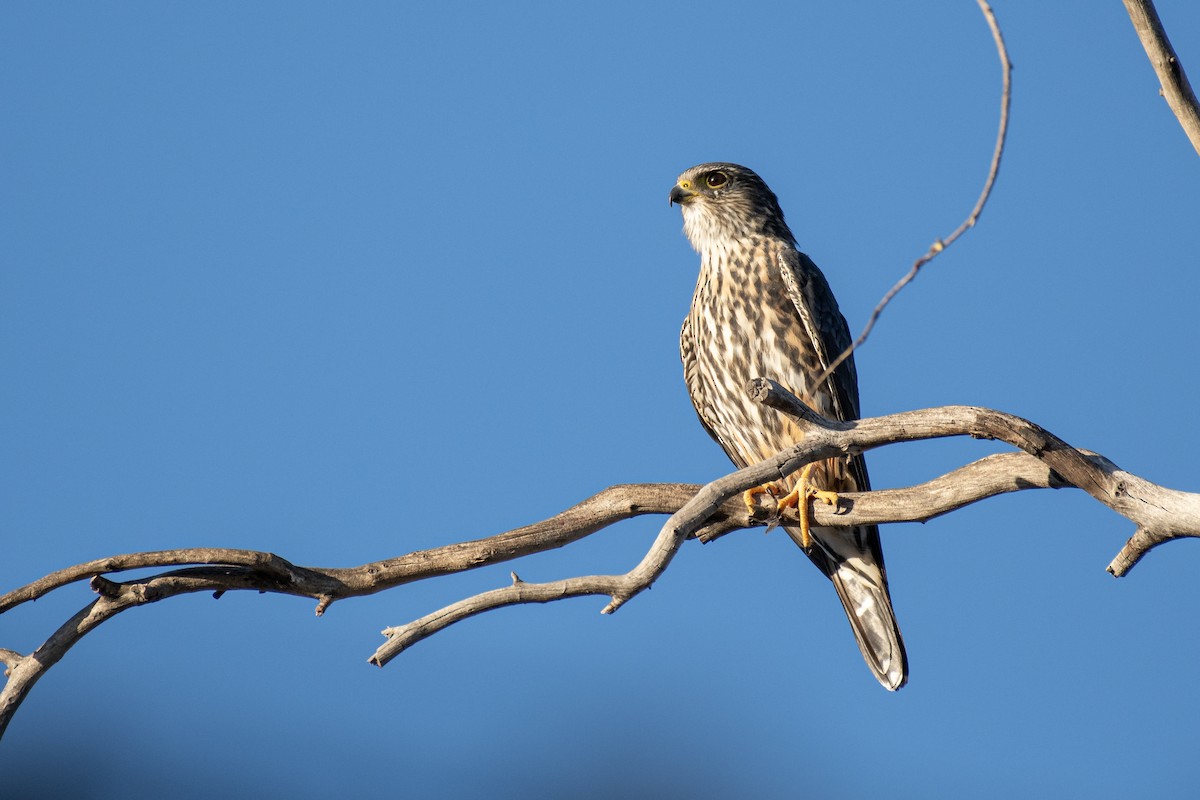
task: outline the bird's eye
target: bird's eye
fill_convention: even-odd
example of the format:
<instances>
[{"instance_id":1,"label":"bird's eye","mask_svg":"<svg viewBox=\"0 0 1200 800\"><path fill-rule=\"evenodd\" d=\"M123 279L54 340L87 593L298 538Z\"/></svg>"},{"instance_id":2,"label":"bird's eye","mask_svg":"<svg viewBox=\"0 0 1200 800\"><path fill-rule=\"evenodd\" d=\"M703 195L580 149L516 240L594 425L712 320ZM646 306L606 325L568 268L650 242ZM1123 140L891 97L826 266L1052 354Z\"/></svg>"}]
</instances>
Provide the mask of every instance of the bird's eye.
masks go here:
<instances>
[{"instance_id":1,"label":"bird's eye","mask_svg":"<svg viewBox=\"0 0 1200 800\"><path fill-rule=\"evenodd\" d=\"M706 186L711 189L715 189L725 185L728 181L728 177L724 172L716 171L706 175L705 180Z\"/></svg>"}]
</instances>

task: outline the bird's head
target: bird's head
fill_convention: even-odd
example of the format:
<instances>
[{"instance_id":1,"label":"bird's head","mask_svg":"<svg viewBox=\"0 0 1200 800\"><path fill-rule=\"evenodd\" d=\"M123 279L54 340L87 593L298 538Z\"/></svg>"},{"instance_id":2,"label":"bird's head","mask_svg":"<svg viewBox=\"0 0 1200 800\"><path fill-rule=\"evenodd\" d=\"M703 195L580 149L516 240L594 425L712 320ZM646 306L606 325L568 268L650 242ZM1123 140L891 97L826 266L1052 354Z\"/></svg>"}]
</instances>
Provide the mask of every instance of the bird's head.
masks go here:
<instances>
[{"instance_id":1,"label":"bird's head","mask_svg":"<svg viewBox=\"0 0 1200 800\"><path fill-rule=\"evenodd\" d=\"M685 233L695 249L701 253L715 245L726 245L732 241L754 236L766 236L794 241L775 195L756 173L745 167L729 163L707 163L687 169L679 177L669 196L670 204L680 204L683 213Z\"/></svg>"}]
</instances>

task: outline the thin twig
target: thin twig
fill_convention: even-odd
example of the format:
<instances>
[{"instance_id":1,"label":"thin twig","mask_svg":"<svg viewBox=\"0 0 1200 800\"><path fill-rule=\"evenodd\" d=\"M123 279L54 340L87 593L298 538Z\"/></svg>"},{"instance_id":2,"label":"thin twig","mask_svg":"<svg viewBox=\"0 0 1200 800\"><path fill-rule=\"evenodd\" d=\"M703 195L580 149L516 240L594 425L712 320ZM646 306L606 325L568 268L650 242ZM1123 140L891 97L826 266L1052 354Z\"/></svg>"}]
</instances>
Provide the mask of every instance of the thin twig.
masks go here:
<instances>
[{"instance_id":1,"label":"thin twig","mask_svg":"<svg viewBox=\"0 0 1200 800\"><path fill-rule=\"evenodd\" d=\"M916 278L921 269L956 241L977 222L989 198L998 175L1006 139L1010 109L1012 68L1002 34L992 9L985 0L977 0L993 36L1002 68L1003 81L1000 114L997 137L986 181L973 209L964 221L949 235L934 242L925 254L918 258L907 273L886 293L874 309L862 331L850 346L839 354L812 385L819 386L848 358L866 342L880 316L897 294Z\"/></svg>"}]
</instances>

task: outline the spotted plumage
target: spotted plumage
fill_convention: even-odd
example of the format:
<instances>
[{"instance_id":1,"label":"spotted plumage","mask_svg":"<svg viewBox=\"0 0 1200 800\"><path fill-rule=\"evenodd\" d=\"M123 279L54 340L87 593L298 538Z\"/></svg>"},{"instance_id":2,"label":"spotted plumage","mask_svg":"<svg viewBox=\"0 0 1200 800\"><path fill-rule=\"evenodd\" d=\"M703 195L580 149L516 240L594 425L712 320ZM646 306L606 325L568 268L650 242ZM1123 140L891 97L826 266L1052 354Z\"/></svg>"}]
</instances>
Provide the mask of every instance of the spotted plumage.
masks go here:
<instances>
[{"instance_id":1,"label":"spotted plumage","mask_svg":"<svg viewBox=\"0 0 1200 800\"><path fill-rule=\"evenodd\" d=\"M681 331L681 353L688 390L703 425L739 468L761 461L801 439L803 434L790 418L751 400L746 384L755 377L771 378L788 388L825 416L845 420L859 417L857 378L852 357L846 360L822 384L815 381L852 340L824 275L797 247L775 195L755 172L735 164L709 163L684 171L671 191L670 200L682 207L685 234L701 256L701 268L691 308ZM891 605L878 530L874 525L851 528L813 528L808 557L834 583L867 664L884 687L895 691L907 681L906 654ZM813 472L812 482L817 488L835 491L866 491L870 486L862 457L822 461ZM800 544L800 530L784 528ZM791 490L796 476L782 483Z\"/></svg>"}]
</instances>

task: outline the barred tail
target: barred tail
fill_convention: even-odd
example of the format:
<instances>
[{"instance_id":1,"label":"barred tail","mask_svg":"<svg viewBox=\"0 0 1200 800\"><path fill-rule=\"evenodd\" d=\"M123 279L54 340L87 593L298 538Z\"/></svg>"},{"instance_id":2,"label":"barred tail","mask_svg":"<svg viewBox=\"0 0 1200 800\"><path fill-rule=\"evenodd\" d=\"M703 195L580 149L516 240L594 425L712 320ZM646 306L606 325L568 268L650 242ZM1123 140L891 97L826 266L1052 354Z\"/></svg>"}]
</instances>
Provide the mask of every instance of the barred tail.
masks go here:
<instances>
[{"instance_id":1,"label":"barred tail","mask_svg":"<svg viewBox=\"0 0 1200 800\"><path fill-rule=\"evenodd\" d=\"M841 563L830 577L842 603L865 661L879 682L890 691L894 691L906 684L908 673L907 658L902 638L892 607L885 577L875 564L855 559Z\"/></svg>"}]
</instances>

